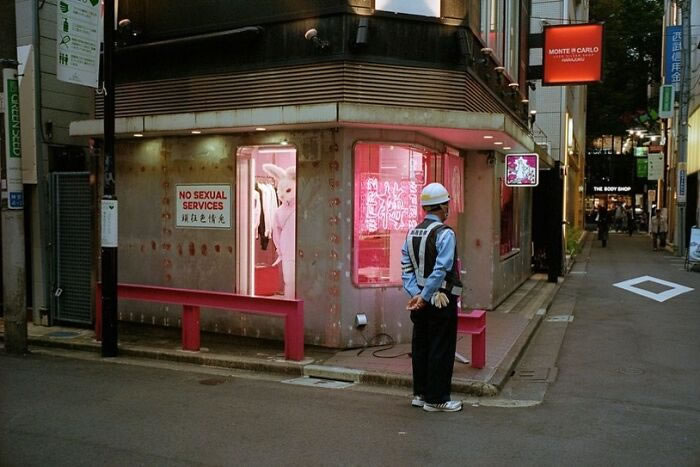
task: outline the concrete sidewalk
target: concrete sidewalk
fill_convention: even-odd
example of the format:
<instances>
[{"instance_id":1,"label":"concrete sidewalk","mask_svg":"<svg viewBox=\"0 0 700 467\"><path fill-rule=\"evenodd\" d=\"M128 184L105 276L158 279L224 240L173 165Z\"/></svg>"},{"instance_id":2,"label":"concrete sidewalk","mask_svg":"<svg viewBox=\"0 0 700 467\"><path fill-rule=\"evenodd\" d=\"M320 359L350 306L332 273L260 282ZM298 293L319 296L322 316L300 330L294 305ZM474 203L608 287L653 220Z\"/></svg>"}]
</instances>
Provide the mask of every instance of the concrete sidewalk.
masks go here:
<instances>
[{"instance_id":1,"label":"concrete sidewalk","mask_svg":"<svg viewBox=\"0 0 700 467\"><path fill-rule=\"evenodd\" d=\"M181 351L180 329L143 326L121 323L119 331L119 356L163 360L223 368L275 373L293 376L305 376L361 383L412 387L410 344L384 345L342 351L306 345L304 362L284 361L283 343L225 335L202 333L200 352ZM536 273L495 310L487 313L487 360L484 369L477 369L456 360L453 380L453 391L481 396L492 396L499 392L547 311L560 285L547 282L546 275ZM100 353L101 344L95 340L94 330L69 327L28 325L29 345L88 351ZM459 335L456 352L470 359L471 337ZM0 333L5 334L0 321Z\"/></svg>"}]
</instances>

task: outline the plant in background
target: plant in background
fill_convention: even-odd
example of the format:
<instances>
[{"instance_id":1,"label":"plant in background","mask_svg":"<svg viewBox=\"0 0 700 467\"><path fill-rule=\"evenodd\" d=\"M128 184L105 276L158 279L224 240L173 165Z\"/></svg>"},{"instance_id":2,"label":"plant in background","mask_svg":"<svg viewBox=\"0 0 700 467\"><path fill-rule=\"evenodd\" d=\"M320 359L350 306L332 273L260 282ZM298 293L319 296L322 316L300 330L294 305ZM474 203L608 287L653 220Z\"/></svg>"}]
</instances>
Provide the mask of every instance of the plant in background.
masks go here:
<instances>
[{"instance_id":1,"label":"plant in background","mask_svg":"<svg viewBox=\"0 0 700 467\"><path fill-rule=\"evenodd\" d=\"M575 256L582 251L582 242L579 242L583 231L579 228L571 225L567 225L565 232L566 246L566 250L567 254L571 256Z\"/></svg>"}]
</instances>

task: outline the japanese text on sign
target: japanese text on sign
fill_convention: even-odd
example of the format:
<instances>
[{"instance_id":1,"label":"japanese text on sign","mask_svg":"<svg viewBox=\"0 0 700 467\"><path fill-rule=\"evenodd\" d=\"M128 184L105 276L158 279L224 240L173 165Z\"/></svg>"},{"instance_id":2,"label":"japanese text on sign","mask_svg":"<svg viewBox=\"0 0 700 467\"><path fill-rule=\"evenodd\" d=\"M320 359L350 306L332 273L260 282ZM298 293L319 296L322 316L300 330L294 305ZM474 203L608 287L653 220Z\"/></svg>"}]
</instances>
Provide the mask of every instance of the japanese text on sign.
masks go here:
<instances>
[{"instance_id":1,"label":"japanese text on sign","mask_svg":"<svg viewBox=\"0 0 700 467\"><path fill-rule=\"evenodd\" d=\"M176 192L177 205L176 212L176 228L210 228L231 229L231 185L176 185Z\"/></svg>"},{"instance_id":2,"label":"japanese text on sign","mask_svg":"<svg viewBox=\"0 0 700 467\"><path fill-rule=\"evenodd\" d=\"M361 181L360 205L361 211L361 234L375 233L380 230L407 231L417 225L418 213L418 184L414 181L390 179L376 175L363 175Z\"/></svg>"},{"instance_id":3,"label":"japanese text on sign","mask_svg":"<svg viewBox=\"0 0 700 467\"><path fill-rule=\"evenodd\" d=\"M681 26L670 26L666 28L665 46L666 45L664 61L664 84L678 86L681 80L682 34Z\"/></svg>"},{"instance_id":4,"label":"japanese text on sign","mask_svg":"<svg viewBox=\"0 0 700 467\"><path fill-rule=\"evenodd\" d=\"M58 0L57 5L57 24L56 37L57 49L56 54L57 78L62 81L96 88L98 84L98 77L100 53L100 4L99 0Z\"/></svg>"}]
</instances>

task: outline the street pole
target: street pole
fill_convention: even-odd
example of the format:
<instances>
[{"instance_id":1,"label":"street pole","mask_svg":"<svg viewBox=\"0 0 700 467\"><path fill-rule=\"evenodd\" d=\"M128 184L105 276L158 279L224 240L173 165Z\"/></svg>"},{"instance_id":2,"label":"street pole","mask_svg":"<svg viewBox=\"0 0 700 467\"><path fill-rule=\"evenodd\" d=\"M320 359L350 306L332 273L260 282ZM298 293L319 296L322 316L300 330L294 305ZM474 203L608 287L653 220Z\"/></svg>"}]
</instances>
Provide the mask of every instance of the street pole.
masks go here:
<instances>
[{"instance_id":1,"label":"street pole","mask_svg":"<svg viewBox=\"0 0 700 467\"><path fill-rule=\"evenodd\" d=\"M115 107L113 65L114 39L114 0L105 0L104 5L104 27L103 78L105 90L104 103L104 192L101 205L101 260L102 302L102 342L101 351L102 357L116 357L118 353L117 276L117 224L118 226L114 150L115 128Z\"/></svg>"},{"instance_id":2,"label":"street pole","mask_svg":"<svg viewBox=\"0 0 700 467\"><path fill-rule=\"evenodd\" d=\"M17 57L15 17L15 1L2 2L0 18L0 88L3 97L0 112L4 117L0 119L1 132L0 157L2 169L2 196L0 202L0 228L2 263L2 297L4 309L4 332L6 353L23 354L27 352L26 268L24 217L24 190L21 163L19 96L19 80L17 74Z\"/></svg>"},{"instance_id":3,"label":"street pole","mask_svg":"<svg viewBox=\"0 0 700 467\"><path fill-rule=\"evenodd\" d=\"M3 161L2 198L0 211L2 239L2 290L4 310L5 348L8 353L23 354L27 352L26 272L25 266L24 201L24 194L21 165L19 91L17 72L17 61L13 59L0 59L0 68L2 72L3 108L4 122Z\"/></svg>"},{"instance_id":4,"label":"street pole","mask_svg":"<svg viewBox=\"0 0 700 467\"><path fill-rule=\"evenodd\" d=\"M678 149L677 188L677 196L676 200L677 208L676 224L677 232L676 238L678 246L677 255L683 257L686 253L686 217L687 175L688 129L688 121L690 94L690 66L691 54L690 41L691 37L690 16L691 0L683 0L681 4L682 39L681 81Z\"/></svg>"}]
</instances>

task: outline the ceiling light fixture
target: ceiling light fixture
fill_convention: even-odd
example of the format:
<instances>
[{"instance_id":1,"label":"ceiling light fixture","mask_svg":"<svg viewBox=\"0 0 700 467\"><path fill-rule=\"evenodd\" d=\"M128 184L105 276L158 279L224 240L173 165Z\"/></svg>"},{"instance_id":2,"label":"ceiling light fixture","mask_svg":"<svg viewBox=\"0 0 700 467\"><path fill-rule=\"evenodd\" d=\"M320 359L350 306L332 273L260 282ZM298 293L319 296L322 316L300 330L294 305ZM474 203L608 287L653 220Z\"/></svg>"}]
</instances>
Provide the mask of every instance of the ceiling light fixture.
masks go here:
<instances>
[{"instance_id":1,"label":"ceiling light fixture","mask_svg":"<svg viewBox=\"0 0 700 467\"><path fill-rule=\"evenodd\" d=\"M255 130L258 131L266 131L266 128L262 127L256 127Z\"/></svg>"},{"instance_id":2,"label":"ceiling light fixture","mask_svg":"<svg viewBox=\"0 0 700 467\"><path fill-rule=\"evenodd\" d=\"M201 134L201 130L193 130L192 129L191 134Z\"/></svg>"},{"instance_id":3,"label":"ceiling light fixture","mask_svg":"<svg viewBox=\"0 0 700 467\"><path fill-rule=\"evenodd\" d=\"M139 138L144 136L143 134L139 133L134 133L133 136Z\"/></svg>"},{"instance_id":4,"label":"ceiling light fixture","mask_svg":"<svg viewBox=\"0 0 700 467\"><path fill-rule=\"evenodd\" d=\"M491 135L484 135L483 138L486 139L492 139L495 138Z\"/></svg>"}]
</instances>

